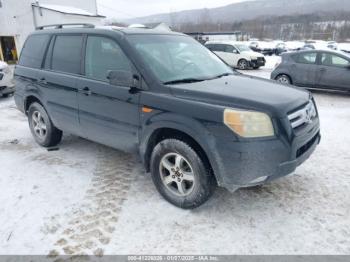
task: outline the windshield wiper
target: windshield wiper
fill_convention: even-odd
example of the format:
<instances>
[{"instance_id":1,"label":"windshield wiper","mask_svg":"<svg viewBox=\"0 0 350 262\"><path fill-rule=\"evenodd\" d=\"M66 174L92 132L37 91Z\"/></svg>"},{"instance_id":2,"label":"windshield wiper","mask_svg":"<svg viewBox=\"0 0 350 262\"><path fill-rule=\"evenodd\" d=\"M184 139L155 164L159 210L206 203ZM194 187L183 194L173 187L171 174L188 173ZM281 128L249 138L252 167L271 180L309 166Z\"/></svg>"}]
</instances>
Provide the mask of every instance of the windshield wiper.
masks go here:
<instances>
[{"instance_id":1,"label":"windshield wiper","mask_svg":"<svg viewBox=\"0 0 350 262\"><path fill-rule=\"evenodd\" d=\"M162 83L166 85L173 84L181 84L190 83L201 82L207 80L207 79L190 78L183 78L185 79L181 79L169 81Z\"/></svg>"},{"instance_id":2,"label":"windshield wiper","mask_svg":"<svg viewBox=\"0 0 350 262\"><path fill-rule=\"evenodd\" d=\"M210 79L216 79L231 75L233 75L233 73L225 73L218 75Z\"/></svg>"}]
</instances>

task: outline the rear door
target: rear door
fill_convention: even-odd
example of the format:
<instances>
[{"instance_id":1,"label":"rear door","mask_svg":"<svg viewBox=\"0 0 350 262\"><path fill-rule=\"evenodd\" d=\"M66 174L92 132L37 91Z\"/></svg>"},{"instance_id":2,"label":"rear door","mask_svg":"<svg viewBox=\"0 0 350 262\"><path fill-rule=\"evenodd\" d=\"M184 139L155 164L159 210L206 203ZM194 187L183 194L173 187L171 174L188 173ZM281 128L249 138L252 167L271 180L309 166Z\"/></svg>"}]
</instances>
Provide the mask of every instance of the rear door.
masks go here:
<instances>
[{"instance_id":1,"label":"rear door","mask_svg":"<svg viewBox=\"0 0 350 262\"><path fill-rule=\"evenodd\" d=\"M327 52L322 52L320 59L320 66L318 70L317 85L324 88L328 88L332 87L346 90L350 90L350 59L339 55Z\"/></svg>"},{"instance_id":2,"label":"rear door","mask_svg":"<svg viewBox=\"0 0 350 262\"><path fill-rule=\"evenodd\" d=\"M126 86L116 86L110 84L107 75L110 70L121 70L135 73L133 66L117 42L113 39L97 35L90 35L86 37L85 58L84 63L85 71L84 78L80 79L78 84L79 92L78 98L79 104L79 109L80 127L84 137L97 142L125 151L133 151L137 150L138 142L139 116L140 112L139 103L140 93L131 91L130 87Z\"/></svg>"},{"instance_id":3,"label":"rear door","mask_svg":"<svg viewBox=\"0 0 350 262\"><path fill-rule=\"evenodd\" d=\"M46 99L46 108L55 125L59 128L73 134L80 135L79 128L77 90L77 79L79 79L81 75L81 69L83 36L78 34L58 34L60 35L53 36L49 46L44 64L44 70L39 71L38 76L38 80L42 88L44 96Z\"/></svg>"},{"instance_id":4,"label":"rear door","mask_svg":"<svg viewBox=\"0 0 350 262\"><path fill-rule=\"evenodd\" d=\"M305 52L297 54L292 57L295 63L292 63L291 68L291 72L293 83L293 84L303 86L309 86L311 87L315 85L316 81L316 75L318 68L317 60L318 54L319 53L311 51L313 52Z\"/></svg>"}]
</instances>

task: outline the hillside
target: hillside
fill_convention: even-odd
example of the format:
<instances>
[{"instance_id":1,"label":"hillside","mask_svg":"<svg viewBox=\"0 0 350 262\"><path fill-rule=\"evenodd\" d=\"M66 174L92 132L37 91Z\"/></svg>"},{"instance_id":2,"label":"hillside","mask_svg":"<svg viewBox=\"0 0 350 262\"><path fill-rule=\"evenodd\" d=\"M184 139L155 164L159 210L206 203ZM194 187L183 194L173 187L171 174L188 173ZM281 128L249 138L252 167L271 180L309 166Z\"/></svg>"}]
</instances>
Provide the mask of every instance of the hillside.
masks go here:
<instances>
[{"instance_id":1,"label":"hillside","mask_svg":"<svg viewBox=\"0 0 350 262\"><path fill-rule=\"evenodd\" d=\"M285 16L311 14L325 12L350 11L350 0L294 0L256 0L254 1L250 1L232 4L227 6L209 9L201 9L184 11L164 14L159 14L127 20L124 22L133 23L141 23L164 22L174 26L181 24L192 23L230 23L239 21L250 20L263 16Z\"/></svg>"}]
</instances>

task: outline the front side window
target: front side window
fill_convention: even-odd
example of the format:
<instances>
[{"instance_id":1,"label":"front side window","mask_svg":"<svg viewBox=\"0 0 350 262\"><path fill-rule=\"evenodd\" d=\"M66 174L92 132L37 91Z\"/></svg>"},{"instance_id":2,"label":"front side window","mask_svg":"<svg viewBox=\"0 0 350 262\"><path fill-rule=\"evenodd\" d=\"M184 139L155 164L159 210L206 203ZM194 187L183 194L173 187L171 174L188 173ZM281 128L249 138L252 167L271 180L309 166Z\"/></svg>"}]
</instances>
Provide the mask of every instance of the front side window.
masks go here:
<instances>
[{"instance_id":1,"label":"front side window","mask_svg":"<svg viewBox=\"0 0 350 262\"><path fill-rule=\"evenodd\" d=\"M229 53L233 53L235 51L233 50L237 50L231 45L225 45L225 52Z\"/></svg>"},{"instance_id":2,"label":"front side window","mask_svg":"<svg viewBox=\"0 0 350 262\"><path fill-rule=\"evenodd\" d=\"M344 58L340 57L340 56L328 53L323 53L322 56L321 61L322 65L329 66L342 67L346 67L350 65L350 62Z\"/></svg>"},{"instance_id":3,"label":"front side window","mask_svg":"<svg viewBox=\"0 0 350 262\"><path fill-rule=\"evenodd\" d=\"M107 78L108 72L112 70L131 71L130 63L128 59L122 50L116 42L108 38L96 36L89 36L87 40L85 62L85 75L89 78L104 81L108 81Z\"/></svg>"},{"instance_id":4,"label":"front side window","mask_svg":"<svg viewBox=\"0 0 350 262\"><path fill-rule=\"evenodd\" d=\"M182 79L208 79L223 74L231 74L234 72L214 54L195 40L189 37L174 35L134 35L128 37L129 41L136 50L145 63L160 81L165 83Z\"/></svg>"},{"instance_id":5,"label":"front side window","mask_svg":"<svg viewBox=\"0 0 350 262\"><path fill-rule=\"evenodd\" d=\"M252 51L247 45L241 44L237 44L236 46L240 52L243 52L248 51L246 52L251 51Z\"/></svg>"},{"instance_id":6,"label":"front side window","mask_svg":"<svg viewBox=\"0 0 350 262\"><path fill-rule=\"evenodd\" d=\"M65 72L73 74L80 74L81 62L82 36L74 35L58 35L56 38L53 50L52 59L52 70L61 72Z\"/></svg>"},{"instance_id":7,"label":"front side window","mask_svg":"<svg viewBox=\"0 0 350 262\"><path fill-rule=\"evenodd\" d=\"M317 53L315 52L311 53L303 53L298 55L296 59L297 61L297 63L308 64L315 64L317 59Z\"/></svg>"}]
</instances>

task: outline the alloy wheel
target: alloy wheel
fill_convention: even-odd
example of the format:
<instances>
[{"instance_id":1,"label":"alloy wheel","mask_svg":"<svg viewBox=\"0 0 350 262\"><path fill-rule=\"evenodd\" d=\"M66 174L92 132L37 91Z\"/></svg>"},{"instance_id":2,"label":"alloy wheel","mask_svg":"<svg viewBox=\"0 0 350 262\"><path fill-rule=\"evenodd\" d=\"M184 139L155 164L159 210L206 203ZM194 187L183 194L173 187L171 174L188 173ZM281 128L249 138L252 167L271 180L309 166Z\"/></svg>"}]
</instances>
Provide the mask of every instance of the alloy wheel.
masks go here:
<instances>
[{"instance_id":1,"label":"alloy wheel","mask_svg":"<svg viewBox=\"0 0 350 262\"><path fill-rule=\"evenodd\" d=\"M186 196L190 194L193 190L195 185L195 178L194 174L193 169L188 161L181 155L177 153L169 153L162 158L160 162L159 169L162 181L166 188L176 195L181 196Z\"/></svg>"}]
</instances>

